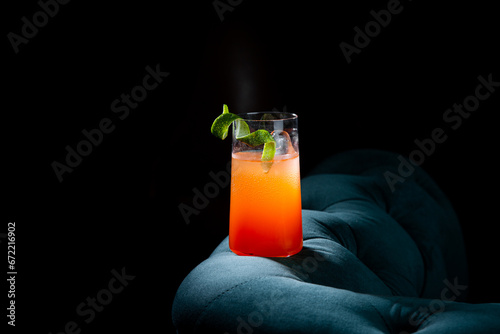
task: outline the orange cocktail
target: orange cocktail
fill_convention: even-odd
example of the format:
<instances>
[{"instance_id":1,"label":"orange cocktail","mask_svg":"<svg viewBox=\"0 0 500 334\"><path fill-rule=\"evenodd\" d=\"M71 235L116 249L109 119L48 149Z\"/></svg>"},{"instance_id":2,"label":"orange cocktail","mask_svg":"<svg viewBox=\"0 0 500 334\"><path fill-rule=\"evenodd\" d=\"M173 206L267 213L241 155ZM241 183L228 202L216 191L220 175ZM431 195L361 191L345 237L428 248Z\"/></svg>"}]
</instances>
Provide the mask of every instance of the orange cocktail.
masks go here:
<instances>
[{"instance_id":1,"label":"orange cocktail","mask_svg":"<svg viewBox=\"0 0 500 334\"><path fill-rule=\"evenodd\" d=\"M267 257L283 257L292 255L300 251L303 243L301 205L300 176L298 141L296 129L288 129L291 135L286 132L282 122L279 130L270 129L277 141L278 150L272 161L261 161L262 151L251 149L233 149L232 155L229 246L231 250L238 255L253 255ZM247 121L251 126L253 122Z\"/></svg>"}]
</instances>

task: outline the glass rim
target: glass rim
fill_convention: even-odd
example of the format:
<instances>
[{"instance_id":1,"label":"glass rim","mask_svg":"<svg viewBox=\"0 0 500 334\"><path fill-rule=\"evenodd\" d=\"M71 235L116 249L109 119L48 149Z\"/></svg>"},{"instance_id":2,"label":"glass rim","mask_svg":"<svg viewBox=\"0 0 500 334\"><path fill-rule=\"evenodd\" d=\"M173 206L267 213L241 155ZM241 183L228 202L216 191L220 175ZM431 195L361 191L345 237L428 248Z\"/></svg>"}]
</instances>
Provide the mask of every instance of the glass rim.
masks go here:
<instances>
[{"instance_id":1,"label":"glass rim","mask_svg":"<svg viewBox=\"0 0 500 334\"><path fill-rule=\"evenodd\" d=\"M287 112L273 111L254 111L252 112L238 113L237 115L241 117L244 121L257 122L266 122L281 121L298 119L298 115L294 113ZM279 118L267 120L257 119L251 119L247 117L250 115L258 115L260 114L274 114L285 115L285 117L281 117Z\"/></svg>"}]
</instances>

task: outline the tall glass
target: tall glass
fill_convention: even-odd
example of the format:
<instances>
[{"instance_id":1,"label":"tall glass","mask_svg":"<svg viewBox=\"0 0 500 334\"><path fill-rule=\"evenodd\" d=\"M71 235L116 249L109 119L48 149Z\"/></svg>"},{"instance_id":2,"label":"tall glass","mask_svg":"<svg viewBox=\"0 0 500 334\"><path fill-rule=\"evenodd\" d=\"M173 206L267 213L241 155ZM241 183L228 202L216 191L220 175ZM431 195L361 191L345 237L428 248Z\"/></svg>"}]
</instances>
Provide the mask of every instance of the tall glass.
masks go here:
<instances>
[{"instance_id":1,"label":"tall glass","mask_svg":"<svg viewBox=\"0 0 500 334\"><path fill-rule=\"evenodd\" d=\"M235 126L233 126L230 213L229 244L231 250L238 255L249 255L267 257L286 257L295 254L301 250L303 245L301 203L300 176L298 138L298 118L296 114L275 112L254 112L252 113L239 114L249 126L251 132L261 129L268 130L276 141L276 152L273 161L261 161L263 146L252 147L236 139Z\"/></svg>"}]
</instances>

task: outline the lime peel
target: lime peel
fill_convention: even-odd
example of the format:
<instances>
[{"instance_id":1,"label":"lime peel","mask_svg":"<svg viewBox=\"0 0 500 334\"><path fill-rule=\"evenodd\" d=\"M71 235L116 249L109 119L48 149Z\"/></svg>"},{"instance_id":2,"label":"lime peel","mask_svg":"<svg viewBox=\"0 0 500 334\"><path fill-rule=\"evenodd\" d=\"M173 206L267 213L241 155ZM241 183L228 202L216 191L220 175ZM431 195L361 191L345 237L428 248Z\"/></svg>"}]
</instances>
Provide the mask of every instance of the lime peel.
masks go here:
<instances>
[{"instance_id":1,"label":"lime peel","mask_svg":"<svg viewBox=\"0 0 500 334\"><path fill-rule=\"evenodd\" d=\"M211 129L212 134L221 139L225 139L227 137L229 125L234 121L240 117L234 114L228 113L224 113L219 116L216 119L213 123Z\"/></svg>"},{"instance_id":2,"label":"lime peel","mask_svg":"<svg viewBox=\"0 0 500 334\"><path fill-rule=\"evenodd\" d=\"M216 118L213 123L211 129L211 133L222 140L226 138L228 134L228 130L230 125L235 121L235 135L236 139L253 147L265 144L264 145L261 160L267 162L272 161L276 151L276 143L273 137L267 130L261 129L251 133L247 123L238 115L230 113L226 104L223 104L223 113ZM269 165L266 169L268 171L270 167Z\"/></svg>"}]
</instances>

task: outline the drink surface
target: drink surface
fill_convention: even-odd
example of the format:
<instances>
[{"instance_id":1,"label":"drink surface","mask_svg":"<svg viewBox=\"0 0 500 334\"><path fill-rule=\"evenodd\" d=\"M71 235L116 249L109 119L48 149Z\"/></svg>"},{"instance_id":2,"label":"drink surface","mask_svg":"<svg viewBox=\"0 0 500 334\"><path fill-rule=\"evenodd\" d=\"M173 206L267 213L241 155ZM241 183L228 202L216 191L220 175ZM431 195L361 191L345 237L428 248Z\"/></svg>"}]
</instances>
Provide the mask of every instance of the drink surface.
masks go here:
<instances>
[{"instance_id":1,"label":"drink surface","mask_svg":"<svg viewBox=\"0 0 500 334\"><path fill-rule=\"evenodd\" d=\"M261 159L261 152L254 151L246 152L233 153L232 158L230 215L230 247L233 252L242 255L254 255L270 257L279 256L287 256L297 253L302 247L302 227L300 181L299 153L276 155L269 171L265 174Z\"/></svg>"}]
</instances>

